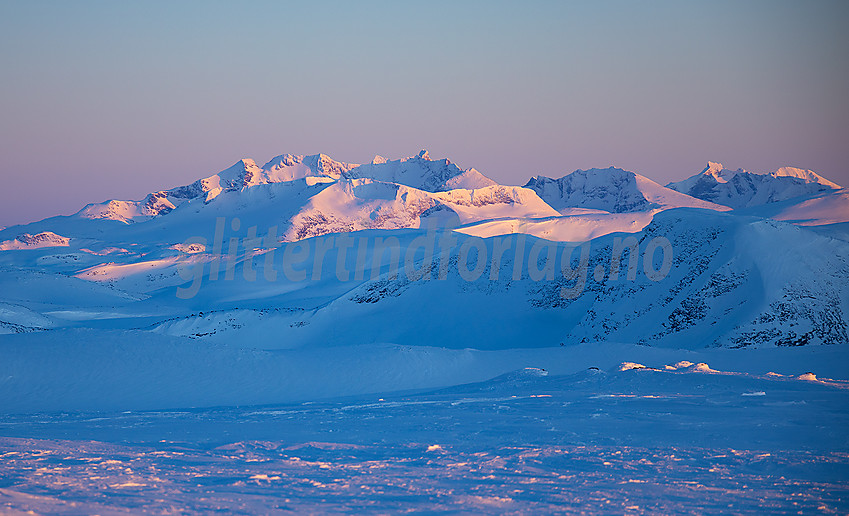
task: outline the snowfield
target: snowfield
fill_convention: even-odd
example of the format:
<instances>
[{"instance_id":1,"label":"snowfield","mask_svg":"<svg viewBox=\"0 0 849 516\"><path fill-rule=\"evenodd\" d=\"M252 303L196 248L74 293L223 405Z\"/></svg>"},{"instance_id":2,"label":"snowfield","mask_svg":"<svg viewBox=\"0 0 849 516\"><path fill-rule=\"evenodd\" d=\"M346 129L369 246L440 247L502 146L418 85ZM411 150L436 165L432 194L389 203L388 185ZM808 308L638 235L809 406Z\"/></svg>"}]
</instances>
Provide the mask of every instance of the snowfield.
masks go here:
<instances>
[{"instance_id":1,"label":"snowfield","mask_svg":"<svg viewBox=\"0 0 849 516\"><path fill-rule=\"evenodd\" d=\"M664 187L638 174L614 168L577 171L558 179L535 177L523 187L499 185L476 170L433 159L424 151L413 157L355 165L327 157L282 154L261 167L249 158L194 183L150 193L144 199L91 204L76 214L0 230L0 513L121 514L458 512L463 513L849 513L849 232L845 189L808 170L786 167L767 175L727 170L715 163L687 180Z\"/></svg>"},{"instance_id":2,"label":"snowfield","mask_svg":"<svg viewBox=\"0 0 849 516\"><path fill-rule=\"evenodd\" d=\"M554 370L520 369L479 383L404 393L385 393L262 406L142 411L55 412L6 416L1 423L0 504L8 511L31 509L41 512L272 512L391 512L403 510L481 512L706 512L713 513L814 512L842 515L849 507L847 439L849 380L793 375L789 371L847 360L845 351L829 350L816 359L794 350L677 353L688 360L663 365L662 355L647 348L595 346L569 350L552 349L534 358ZM738 369L771 367L785 372L758 374L724 371L691 362L700 359L735 362ZM409 385L429 374L365 366L358 375L384 377L412 375ZM611 355L627 356L658 367L582 367L587 362L609 365ZM153 380L164 397L173 392L179 366ZM240 394L275 380L268 369L260 368ZM300 361L301 368L313 367L318 380L332 385L333 358L327 368ZM228 387L238 385L244 364L218 378ZM420 366L443 364L446 357L432 356ZM732 354L750 354L743 366ZM478 357L488 374L494 364ZM184 373L194 368L192 361L183 363ZM207 354L195 360L207 367ZM120 392L131 392L134 378ZM136 374L149 375L152 364ZM197 372L183 380L194 384ZM517 359L515 352L501 358Z\"/></svg>"}]
</instances>

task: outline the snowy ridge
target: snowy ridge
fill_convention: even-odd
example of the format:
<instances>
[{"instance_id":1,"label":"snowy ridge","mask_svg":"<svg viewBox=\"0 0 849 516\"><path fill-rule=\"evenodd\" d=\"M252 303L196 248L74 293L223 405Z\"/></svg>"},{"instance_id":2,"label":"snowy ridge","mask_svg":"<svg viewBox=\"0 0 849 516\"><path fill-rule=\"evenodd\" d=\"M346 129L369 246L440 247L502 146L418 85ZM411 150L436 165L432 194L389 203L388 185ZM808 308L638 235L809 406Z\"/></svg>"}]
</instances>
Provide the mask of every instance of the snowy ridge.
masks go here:
<instances>
[{"instance_id":1,"label":"snowy ridge","mask_svg":"<svg viewBox=\"0 0 849 516\"><path fill-rule=\"evenodd\" d=\"M388 229L417 228L422 225L422 218L437 222L440 226L462 224L495 218L514 217L540 217L557 216L556 212L529 190L523 188L494 185L474 190L460 189L434 193L395 183L382 182L371 179L342 179L326 188L311 198L307 203L289 222L285 240L292 241L330 233L357 231L367 229Z\"/></svg>"},{"instance_id":2,"label":"snowy ridge","mask_svg":"<svg viewBox=\"0 0 849 516\"><path fill-rule=\"evenodd\" d=\"M445 281L411 281L404 276L367 281L309 313L258 314L225 311L164 323L156 331L179 336L201 335L218 341L245 338L271 346L280 340L293 347L338 342L341 327L347 343L398 342L420 345L435 341L452 348L466 348L472 341L477 349L497 349L527 341L534 347L583 342L628 342L673 348L794 346L849 343L845 313L849 313L849 244L786 223L728 215L706 210L682 209L659 213L644 230L635 234L633 243L638 246L658 236L669 240L674 257L670 274L659 281L647 277L645 257L633 260L634 277L629 279L631 263L625 253L618 262L619 278L612 279L610 269L617 236L606 236L591 241L579 281L556 277L549 281L533 281L525 272L518 281L514 274L515 262L528 264L536 241L529 239L521 257L513 255L520 238L513 235L496 274L488 264L479 280L467 282L452 269ZM582 286L574 299L563 298L561 289ZM485 244L491 257L495 239L486 239ZM384 325L384 320L405 321L401 324ZM225 295L238 296L234 290Z\"/></svg>"}]
</instances>

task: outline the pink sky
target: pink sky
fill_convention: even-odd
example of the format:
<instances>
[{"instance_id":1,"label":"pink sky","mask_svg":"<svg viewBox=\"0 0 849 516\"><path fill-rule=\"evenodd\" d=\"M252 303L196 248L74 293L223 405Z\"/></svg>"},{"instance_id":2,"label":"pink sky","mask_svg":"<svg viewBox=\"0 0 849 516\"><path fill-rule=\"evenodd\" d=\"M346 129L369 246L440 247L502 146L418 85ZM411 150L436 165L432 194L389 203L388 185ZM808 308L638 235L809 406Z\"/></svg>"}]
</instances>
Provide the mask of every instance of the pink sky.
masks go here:
<instances>
[{"instance_id":1,"label":"pink sky","mask_svg":"<svg viewBox=\"0 0 849 516\"><path fill-rule=\"evenodd\" d=\"M422 148L508 184L523 184L531 175L561 176L578 168L617 166L638 172L664 184L699 172L709 160L764 173L785 165L809 168L843 185L849 184L847 132L849 77L846 24L849 11L845 2L751 2L555 3L430 2L421 4L320 2L307 5L255 2L245 6L213 3L5 2L0 5L0 63L4 76L0 101L0 227L75 212L87 203L113 198L140 199L148 192L173 187L216 172L245 156L262 162L280 153L325 153L341 161L364 162L378 153L393 159L414 154Z\"/></svg>"}]
</instances>

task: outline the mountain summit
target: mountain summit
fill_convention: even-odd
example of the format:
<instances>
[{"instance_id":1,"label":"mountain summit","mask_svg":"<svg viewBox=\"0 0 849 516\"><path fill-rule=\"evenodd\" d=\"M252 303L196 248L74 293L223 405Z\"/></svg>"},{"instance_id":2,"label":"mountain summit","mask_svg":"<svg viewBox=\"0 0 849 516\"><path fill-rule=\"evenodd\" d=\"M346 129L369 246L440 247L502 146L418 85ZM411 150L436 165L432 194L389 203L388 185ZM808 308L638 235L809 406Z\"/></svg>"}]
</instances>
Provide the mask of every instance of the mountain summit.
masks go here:
<instances>
[{"instance_id":1,"label":"mountain summit","mask_svg":"<svg viewBox=\"0 0 849 516\"><path fill-rule=\"evenodd\" d=\"M787 166L767 175L727 169L721 163L711 162L698 174L665 187L639 174L614 167L579 170L556 179L544 176L533 177L522 187L502 186L473 168L462 169L447 159L433 159L425 149L412 156L393 160L377 155L368 164L356 164L337 161L324 154L306 155L280 154L260 167L253 159L242 159L220 172L185 185L148 194L143 200L112 200L85 206L75 218L115 220L127 223L142 222L177 211L183 215L169 215L169 224L183 224L251 205L259 222L270 217L287 230L285 239L298 239L332 232L416 227L431 216L464 224L482 224L462 230L478 236L504 234L519 231L554 240L579 240L618 231L635 231L646 226L659 211L684 207L725 211L729 209L759 206L757 215L813 225L849 221L846 195L833 196L829 192L842 192L840 186L809 170ZM52 229L36 224L26 230L37 232ZM809 202L800 208L793 207L802 202Z\"/></svg>"},{"instance_id":2,"label":"mountain summit","mask_svg":"<svg viewBox=\"0 0 849 516\"><path fill-rule=\"evenodd\" d=\"M102 203L90 204L75 214L83 218L118 220L125 222L135 222L166 214L185 202L201 198L206 202L210 202L223 192L236 191L255 186L284 182L307 178L326 178L330 180L340 179L341 175L359 165L335 161L325 154L309 155L300 155L285 154L274 157L261 168L252 159L245 158L216 174L197 180L191 184L148 194L143 201L108 200Z\"/></svg>"},{"instance_id":3,"label":"mountain summit","mask_svg":"<svg viewBox=\"0 0 849 516\"><path fill-rule=\"evenodd\" d=\"M380 157L369 164L361 165L343 173L344 177L353 179L366 178L408 186L430 192L438 192L456 189L475 189L497 185L495 181L485 176L473 168L463 170L447 159L435 160L431 159L427 150L422 150L414 157L410 157L397 160L390 160Z\"/></svg>"},{"instance_id":4,"label":"mountain summit","mask_svg":"<svg viewBox=\"0 0 849 516\"><path fill-rule=\"evenodd\" d=\"M664 187L641 175L615 167L603 169L579 170L557 179L537 175L524 185L533 190L545 201L554 208L562 213L566 210L580 208L601 210L612 213L625 213L677 207L693 207L720 210L725 209L712 203L699 200Z\"/></svg>"},{"instance_id":5,"label":"mountain summit","mask_svg":"<svg viewBox=\"0 0 849 516\"><path fill-rule=\"evenodd\" d=\"M773 203L799 197L840 189L841 186L822 177L810 170L792 167L783 167L769 174L758 174L739 169L735 171L726 169L719 163L710 162L701 172L682 181L669 183L667 187L676 191L704 200L730 207L735 209Z\"/></svg>"}]
</instances>

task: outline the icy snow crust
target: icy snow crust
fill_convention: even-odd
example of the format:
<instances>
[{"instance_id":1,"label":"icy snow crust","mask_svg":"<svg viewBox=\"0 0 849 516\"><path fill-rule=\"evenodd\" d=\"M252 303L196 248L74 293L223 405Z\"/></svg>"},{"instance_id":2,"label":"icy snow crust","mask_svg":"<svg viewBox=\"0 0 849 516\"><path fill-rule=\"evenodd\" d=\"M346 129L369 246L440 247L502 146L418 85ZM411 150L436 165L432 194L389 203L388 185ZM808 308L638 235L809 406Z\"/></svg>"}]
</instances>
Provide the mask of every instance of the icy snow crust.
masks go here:
<instances>
[{"instance_id":1,"label":"icy snow crust","mask_svg":"<svg viewBox=\"0 0 849 516\"><path fill-rule=\"evenodd\" d=\"M423 152L414 157L355 166L323 156L278 155L261 168L250 159L187 186L150 194L144 201L115 201L86 207L78 214L0 230L0 512L92 513L343 512L457 511L462 512L718 513L849 512L847 316L849 309L849 249L845 191L810 171L788 168L749 183L757 191L738 207L666 188L636 174L614 168L579 171L559 179L535 178L524 187L506 186ZM733 185L746 176L712 163L691 184ZM395 239L401 260L396 270L374 258L378 240ZM452 239L428 260L418 246L430 233ZM283 257L297 246L308 249L293 268L303 279L288 278ZM670 244L670 269L658 279L665 252L645 253L661 237ZM175 295L193 284L202 271L199 290L186 298ZM479 252L485 254L478 276L469 278ZM231 237L239 244L232 262L227 256ZM550 251L557 265L546 271ZM563 274L564 262L577 273Z\"/></svg>"}]
</instances>

